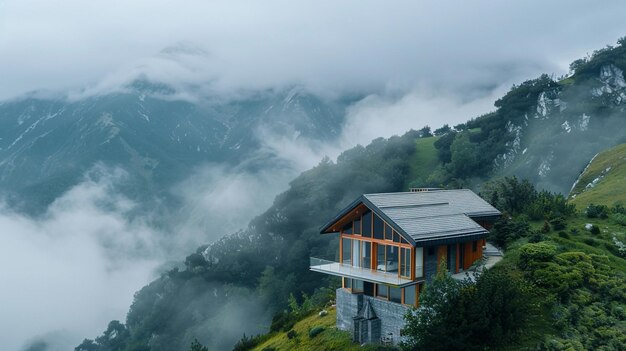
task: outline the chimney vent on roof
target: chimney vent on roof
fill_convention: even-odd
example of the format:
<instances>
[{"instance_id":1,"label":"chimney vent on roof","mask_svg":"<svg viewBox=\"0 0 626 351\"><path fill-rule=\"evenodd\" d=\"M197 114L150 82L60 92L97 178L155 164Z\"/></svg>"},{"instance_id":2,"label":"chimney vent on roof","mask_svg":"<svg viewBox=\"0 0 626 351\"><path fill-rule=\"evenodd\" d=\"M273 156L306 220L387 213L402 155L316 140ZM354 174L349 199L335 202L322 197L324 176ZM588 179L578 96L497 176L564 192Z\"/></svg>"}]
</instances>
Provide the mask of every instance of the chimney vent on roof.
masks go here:
<instances>
[{"instance_id":1,"label":"chimney vent on roof","mask_svg":"<svg viewBox=\"0 0 626 351\"><path fill-rule=\"evenodd\" d=\"M410 188L410 192L426 192L431 191L442 190L442 188Z\"/></svg>"}]
</instances>

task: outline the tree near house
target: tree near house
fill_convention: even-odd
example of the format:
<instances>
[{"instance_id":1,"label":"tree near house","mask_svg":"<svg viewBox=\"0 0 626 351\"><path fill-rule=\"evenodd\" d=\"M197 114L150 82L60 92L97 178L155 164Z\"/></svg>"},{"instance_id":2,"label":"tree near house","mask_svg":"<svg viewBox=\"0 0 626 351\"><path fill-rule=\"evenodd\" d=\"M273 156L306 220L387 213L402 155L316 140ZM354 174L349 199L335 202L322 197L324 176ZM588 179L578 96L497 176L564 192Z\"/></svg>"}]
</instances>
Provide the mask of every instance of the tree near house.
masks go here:
<instances>
[{"instance_id":1,"label":"tree near house","mask_svg":"<svg viewBox=\"0 0 626 351\"><path fill-rule=\"evenodd\" d=\"M519 337L519 333L538 312L536 299L530 285L520 273L498 267L480 274L475 284L468 281L455 281L445 270L440 269L435 279L427 285L420 297L420 307L410 311L405 315L406 327L402 330L407 340L401 345L404 350L481 350L487 348L495 348L512 343Z\"/></svg>"}]
</instances>

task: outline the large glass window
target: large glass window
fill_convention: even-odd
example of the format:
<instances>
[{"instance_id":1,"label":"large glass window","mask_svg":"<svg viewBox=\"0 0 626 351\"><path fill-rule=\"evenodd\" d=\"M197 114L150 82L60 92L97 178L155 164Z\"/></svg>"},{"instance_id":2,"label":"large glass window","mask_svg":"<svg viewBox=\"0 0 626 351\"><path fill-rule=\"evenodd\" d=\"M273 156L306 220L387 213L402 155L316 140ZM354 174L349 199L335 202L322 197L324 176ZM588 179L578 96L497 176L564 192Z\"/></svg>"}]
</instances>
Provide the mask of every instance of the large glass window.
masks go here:
<instances>
[{"instance_id":1,"label":"large glass window","mask_svg":"<svg viewBox=\"0 0 626 351\"><path fill-rule=\"evenodd\" d=\"M362 267L365 268L371 268L371 243L369 242L363 241L362 244Z\"/></svg>"},{"instance_id":2,"label":"large glass window","mask_svg":"<svg viewBox=\"0 0 626 351\"><path fill-rule=\"evenodd\" d=\"M361 221L360 217L354 220L353 234L361 234Z\"/></svg>"},{"instance_id":3,"label":"large glass window","mask_svg":"<svg viewBox=\"0 0 626 351\"><path fill-rule=\"evenodd\" d=\"M385 237L383 237L387 240L393 240L393 231L391 227L387 224L385 223L384 227Z\"/></svg>"},{"instance_id":4,"label":"large glass window","mask_svg":"<svg viewBox=\"0 0 626 351\"><path fill-rule=\"evenodd\" d=\"M356 267L361 267L361 241L359 240L352 240L352 265Z\"/></svg>"},{"instance_id":5,"label":"large glass window","mask_svg":"<svg viewBox=\"0 0 626 351\"><path fill-rule=\"evenodd\" d=\"M342 263L347 264L351 264L351 246L352 244L350 239L346 238L342 238Z\"/></svg>"},{"instance_id":6,"label":"large glass window","mask_svg":"<svg viewBox=\"0 0 626 351\"><path fill-rule=\"evenodd\" d=\"M352 220L350 223L346 224L343 228L343 232L347 234L352 234L353 232L353 225Z\"/></svg>"},{"instance_id":7,"label":"large glass window","mask_svg":"<svg viewBox=\"0 0 626 351\"><path fill-rule=\"evenodd\" d=\"M374 238L379 239L384 239L384 221L378 216L374 214L373 219L373 234Z\"/></svg>"},{"instance_id":8,"label":"large glass window","mask_svg":"<svg viewBox=\"0 0 626 351\"><path fill-rule=\"evenodd\" d=\"M381 284L377 284L377 296L380 297L387 299L389 295L388 288L387 286Z\"/></svg>"},{"instance_id":9,"label":"large glass window","mask_svg":"<svg viewBox=\"0 0 626 351\"><path fill-rule=\"evenodd\" d=\"M389 297L390 301L400 303L401 301L401 295L402 293L401 288L394 287L390 287L389 290Z\"/></svg>"},{"instance_id":10,"label":"large glass window","mask_svg":"<svg viewBox=\"0 0 626 351\"><path fill-rule=\"evenodd\" d=\"M404 277L410 278L410 276L411 250L408 248L401 248L400 267L400 274L403 278Z\"/></svg>"},{"instance_id":11,"label":"large glass window","mask_svg":"<svg viewBox=\"0 0 626 351\"><path fill-rule=\"evenodd\" d=\"M386 271L386 263L385 256L386 245L377 244L377 270L382 271Z\"/></svg>"},{"instance_id":12,"label":"large glass window","mask_svg":"<svg viewBox=\"0 0 626 351\"><path fill-rule=\"evenodd\" d=\"M353 281L352 279L352 291L355 292L363 292L364 290L364 283L362 280L358 280L354 279Z\"/></svg>"},{"instance_id":13,"label":"large glass window","mask_svg":"<svg viewBox=\"0 0 626 351\"><path fill-rule=\"evenodd\" d=\"M416 289L417 285L412 285L404 288L404 304L411 305L415 305L416 303Z\"/></svg>"},{"instance_id":14,"label":"large glass window","mask_svg":"<svg viewBox=\"0 0 626 351\"><path fill-rule=\"evenodd\" d=\"M385 245L386 251L386 255L385 262L386 266L385 270L388 272L398 272L398 247L397 247L390 245Z\"/></svg>"},{"instance_id":15,"label":"large glass window","mask_svg":"<svg viewBox=\"0 0 626 351\"><path fill-rule=\"evenodd\" d=\"M361 232L362 236L367 237L372 237L372 211L368 211L362 215L362 230Z\"/></svg>"},{"instance_id":16,"label":"large glass window","mask_svg":"<svg viewBox=\"0 0 626 351\"><path fill-rule=\"evenodd\" d=\"M416 248L415 249L415 278L419 278L423 277L423 264L424 260L423 255L423 247L418 247Z\"/></svg>"}]
</instances>

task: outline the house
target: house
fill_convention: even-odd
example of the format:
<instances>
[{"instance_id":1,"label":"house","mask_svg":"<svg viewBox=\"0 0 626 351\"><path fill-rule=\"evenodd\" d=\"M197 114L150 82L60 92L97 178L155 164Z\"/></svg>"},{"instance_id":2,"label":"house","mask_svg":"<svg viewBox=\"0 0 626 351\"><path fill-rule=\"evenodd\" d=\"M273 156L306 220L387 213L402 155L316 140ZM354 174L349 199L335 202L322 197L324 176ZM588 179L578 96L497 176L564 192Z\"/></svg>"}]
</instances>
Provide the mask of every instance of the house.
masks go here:
<instances>
[{"instance_id":1,"label":"house","mask_svg":"<svg viewBox=\"0 0 626 351\"><path fill-rule=\"evenodd\" d=\"M321 234L337 235L339 244L337 256L332 260L311 258L310 270L341 277L343 286L336 291L337 317L337 328L351 332L358 343L375 342L396 343L400 341L400 331L404 324L404 315L411 306L417 306L420 293L424 287L436 274L443 261L450 272L456 274L467 270L482 257L488 231L501 213L470 190L412 189L412 192L368 194L360 196L321 228Z\"/></svg>"}]
</instances>

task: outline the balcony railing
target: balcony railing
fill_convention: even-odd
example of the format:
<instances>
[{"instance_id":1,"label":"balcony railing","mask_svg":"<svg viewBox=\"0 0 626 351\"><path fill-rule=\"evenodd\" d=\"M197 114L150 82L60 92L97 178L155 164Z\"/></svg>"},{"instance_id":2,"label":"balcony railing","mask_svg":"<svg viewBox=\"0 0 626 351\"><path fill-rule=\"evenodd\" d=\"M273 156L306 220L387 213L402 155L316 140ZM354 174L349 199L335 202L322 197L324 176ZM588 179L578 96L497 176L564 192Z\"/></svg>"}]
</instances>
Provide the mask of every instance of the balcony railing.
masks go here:
<instances>
[{"instance_id":1,"label":"balcony railing","mask_svg":"<svg viewBox=\"0 0 626 351\"><path fill-rule=\"evenodd\" d=\"M413 281L409 279L399 277L397 273L388 273L367 268L354 267L354 266L320 258L310 257L310 270L327 274L366 281L370 282L395 286L404 286L413 283Z\"/></svg>"}]
</instances>

